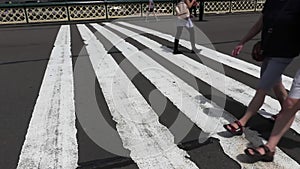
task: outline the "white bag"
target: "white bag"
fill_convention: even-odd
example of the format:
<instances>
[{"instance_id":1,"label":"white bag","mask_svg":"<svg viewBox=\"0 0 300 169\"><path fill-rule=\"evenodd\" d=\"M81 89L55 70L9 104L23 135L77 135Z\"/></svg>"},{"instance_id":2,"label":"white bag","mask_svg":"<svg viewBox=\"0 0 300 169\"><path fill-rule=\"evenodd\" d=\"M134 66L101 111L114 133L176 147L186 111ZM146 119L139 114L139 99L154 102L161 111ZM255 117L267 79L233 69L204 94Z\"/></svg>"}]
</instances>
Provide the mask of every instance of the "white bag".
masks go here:
<instances>
[{"instance_id":1,"label":"white bag","mask_svg":"<svg viewBox=\"0 0 300 169\"><path fill-rule=\"evenodd\" d=\"M176 14L178 17L178 19L186 19L190 17L190 13L188 8L185 2L181 1L176 5L175 9L176 13Z\"/></svg>"}]
</instances>

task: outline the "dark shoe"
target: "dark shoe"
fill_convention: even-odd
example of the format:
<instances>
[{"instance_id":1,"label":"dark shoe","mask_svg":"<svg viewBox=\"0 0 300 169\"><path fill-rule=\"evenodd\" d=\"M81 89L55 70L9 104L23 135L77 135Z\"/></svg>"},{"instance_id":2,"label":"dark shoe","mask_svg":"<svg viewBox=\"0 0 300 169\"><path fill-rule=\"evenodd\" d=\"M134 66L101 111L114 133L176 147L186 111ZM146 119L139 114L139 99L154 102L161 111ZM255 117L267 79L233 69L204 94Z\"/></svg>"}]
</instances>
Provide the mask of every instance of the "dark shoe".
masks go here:
<instances>
[{"instance_id":1,"label":"dark shoe","mask_svg":"<svg viewBox=\"0 0 300 169\"><path fill-rule=\"evenodd\" d=\"M238 128L235 128L232 124L228 124L224 125L223 126L227 131L234 135L242 135L243 133L243 127L239 121L234 121L234 123L238 125Z\"/></svg>"},{"instance_id":2,"label":"dark shoe","mask_svg":"<svg viewBox=\"0 0 300 169\"><path fill-rule=\"evenodd\" d=\"M200 49L195 48L191 50L191 53L198 53L202 50Z\"/></svg>"},{"instance_id":3,"label":"dark shoe","mask_svg":"<svg viewBox=\"0 0 300 169\"><path fill-rule=\"evenodd\" d=\"M181 54L183 53L178 50L179 43L179 39L175 39L174 43L173 54Z\"/></svg>"},{"instance_id":4,"label":"dark shoe","mask_svg":"<svg viewBox=\"0 0 300 169\"><path fill-rule=\"evenodd\" d=\"M174 49L173 54L183 54L181 51L177 50L175 51Z\"/></svg>"},{"instance_id":5,"label":"dark shoe","mask_svg":"<svg viewBox=\"0 0 300 169\"><path fill-rule=\"evenodd\" d=\"M256 159L258 161L268 162L272 162L274 160L274 156L275 152L271 152L269 148L265 145L262 145L256 148L253 148L249 147L244 150L245 154L251 157ZM262 154L256 149L260 147L264 149L264 154ZM251 151L248 150L252 150L253 152L253 154L249 152Z\"/></svg>"}]
</instances>

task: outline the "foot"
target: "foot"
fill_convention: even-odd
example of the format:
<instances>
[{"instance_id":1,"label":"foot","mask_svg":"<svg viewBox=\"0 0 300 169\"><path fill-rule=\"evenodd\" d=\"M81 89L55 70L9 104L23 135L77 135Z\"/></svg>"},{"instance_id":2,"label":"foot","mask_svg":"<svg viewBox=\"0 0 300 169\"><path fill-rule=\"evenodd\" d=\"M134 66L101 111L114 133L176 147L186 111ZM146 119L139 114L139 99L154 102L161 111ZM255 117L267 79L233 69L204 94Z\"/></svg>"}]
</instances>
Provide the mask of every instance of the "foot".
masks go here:
<instances>
[{"instance_id":1,"label":"foot","mask_svg":"<svg viewBox=\"0 0 300 169\"><path fill-rule=\"evenodd\" d=\"M174 54L182 54L182 52L178 50L174 50L173 53Z\"/></svg>"},{"instance_id":2,"label":"foot","mask_svg":"<svg viewBox=\"0 0 300 169\"><path fill-rule=\"evenodd\" d=\"M271 151L266 145L261 145L261 146L254 148L249 147L244 150L245 154L253 158L254 158L259 161L270 162L272 162L274 158L275 151Z\"/></svg>"},{"instance_id":3,"label":"foot","mask_svg":"<svg viewBox=\"0 0 300 169\"><path fill-rule=\"evenodd\" d=\"M227 124L223 126L227 131L234 135L242 135L243 133L243 125L238 121L236 121L230 124Z\"/></svg>"},{"instance_id":4,"label":"foot","mask_svg":"<svg viewBox=\"0 0 300 169\"><path fill-rule=\"evenodd\" d=\"M274 115L272 115L271 118L271 120L275 120L274 121L278 118L278 114Z\"/></svg>"},{"instance_id":5,"label":"foot","mask_svg":"<svg viewBox=\"0 0 300 169\"><path fill-rule=\"evenodd\" d=\"M191 53L198 53L202 50L200 49L195 48L191 50Z\"/></svg>"}]
</instances>

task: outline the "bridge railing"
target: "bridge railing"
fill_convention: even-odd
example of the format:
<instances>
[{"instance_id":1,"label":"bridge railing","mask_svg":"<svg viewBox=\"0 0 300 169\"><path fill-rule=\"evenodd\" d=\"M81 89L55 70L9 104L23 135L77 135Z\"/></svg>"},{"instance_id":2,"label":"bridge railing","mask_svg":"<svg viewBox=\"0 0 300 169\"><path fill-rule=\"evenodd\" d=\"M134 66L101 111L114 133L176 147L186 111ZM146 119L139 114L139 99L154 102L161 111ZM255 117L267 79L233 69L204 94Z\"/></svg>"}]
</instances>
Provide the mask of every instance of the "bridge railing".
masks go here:
<instances>
[{"instance_id":1,"label":"bridge railing","mask_svg":"<svg viewBox=\"0 0 300 169\"><path fill-rule=\"evenodd\" d=\"M141 17L146 15L148 4L148 0L137 1L133 0L123 1L97 1L65 2L54 2L32 3L1 4L0 5L0 25L13 24L43 23L48 22L62 22L96 20L101 20L126 17ZM261 11L265 0L227 0L205 0L204 5L204 13L231 13L238 12ZM167 15L173 15L175 6L176 4L174 0L155 0L155 11L158 16Z\"/></svg>"}]
</instances>

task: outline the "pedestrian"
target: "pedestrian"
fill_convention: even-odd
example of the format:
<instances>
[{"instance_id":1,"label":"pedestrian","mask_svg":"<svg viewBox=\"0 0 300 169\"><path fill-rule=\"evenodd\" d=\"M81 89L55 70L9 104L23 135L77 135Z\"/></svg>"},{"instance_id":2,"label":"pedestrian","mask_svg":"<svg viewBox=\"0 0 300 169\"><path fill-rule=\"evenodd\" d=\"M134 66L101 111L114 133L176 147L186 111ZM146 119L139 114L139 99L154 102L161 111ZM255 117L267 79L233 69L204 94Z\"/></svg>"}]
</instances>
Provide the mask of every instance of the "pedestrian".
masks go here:
<instances>
[{"instance_id":1,"label":"pedestrian","mask_svg":"<svg viewBox=\"0 0 300 169\"><path fill-rule=\"evenodd\" d=\"M300 110L300 69L299 69L294 78L292 87L291 88L289 95L285 101L284 100L283 106L277 118L276 118L274 126L270 136L267 143L258 147L249 147L244 150L246 154L250 156L250 157L254 157L256 160L269 162L273 161L276 148L277 145L284 134L290 127L292 124L295 118L295 116L298 110Z\"/></svg>"},{"instance_id":2,"label":"pedestrian","mask_svg":"<svg viewBox=\"0 0 300 169\"><path fill-rule=\"evenodd\" d=\"M146 20L144 21L148 22L148 18L150 13L152 13L156 20L156 21L160 21L159 20L156 15L155 12L154 7L155 9L155 5L153 0L149 0L148 8L146 16Z\"/></svg>"},{"instance_id":3,"label":"pedestrian","mask_svg":"<svg viewBox=\"0 0 300 169\"><path fill-rule=\"evenodd\" d=\"M199 3L195 1L194 0L194 4L193 2L192 5L190 9L189 9L191 16L191 18L196 17L197 17L197 8L199 5ZM192 0L189 1L192 2Z\"/></svg>"},{"instance_id":4,"label":"pedestrian","mask_svg":"<svg viewBox=\"0 0 300 169\"><path fill-rule=\"evenodd\" d=\"M193 24L190 18L190 14L189 10L194 2L196 2L197 1L193 0L190 2L190 0L182 0L177 4L176 8L177 22L177 29L175 37L173 52L173 54L179 54L183 53L178 50L179 43L179 39L182 33L183 28L185 27L188 31L190 36L190 40L192 48L191 52L194 53L198 53L200 50L196 48L195 43L195 36Z\"/></svg>"},{"instance_id":5,"label":"pedestrian","mask_svg":"<svg viewBox=\"0 0 300 169\"><path fill-rule=\"evenodd\" d=\"M234 49L232 52L232 56L237 56L243 48L244 44L251 39L261 31L261 47L263 51L262 54L265 57L261 66L259 83L256 88L256 92L249 105L243 117L236 121L229 124L224 125L225 129L234 135L242 135L244 126L252 116L257 114L258 111L264 102L266 94L269 90L273 89L282 109L284 101L287 97L287 93L284 86L283 87L281 76L285 69L293 59L295 57L299 55L300 49L300 0L266 0L262 13L258 20L246 35Z\"/></svg>"}]
</instances>

